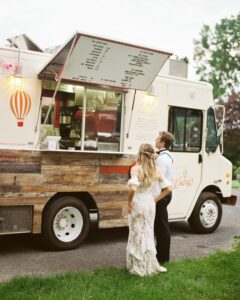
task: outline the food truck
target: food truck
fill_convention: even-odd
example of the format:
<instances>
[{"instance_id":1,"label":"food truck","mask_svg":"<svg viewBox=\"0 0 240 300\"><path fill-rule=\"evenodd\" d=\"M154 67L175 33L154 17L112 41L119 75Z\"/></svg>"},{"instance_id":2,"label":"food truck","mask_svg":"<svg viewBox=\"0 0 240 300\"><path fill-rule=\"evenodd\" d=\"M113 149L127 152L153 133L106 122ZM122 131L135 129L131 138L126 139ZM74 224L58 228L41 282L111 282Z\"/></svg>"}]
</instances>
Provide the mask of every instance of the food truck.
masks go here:
<instances>
[{"instance_id":1,"label":"food truck","mask_svg":"<svg viewBox=\"0 0 240 300\"><path fill-rule=\"evenodd\" d=\"M0 48L0 235L23 233L41 234L49 247L60 250L73 249L83 242L87 236L92 225L103 228L127 226L128 213L127 204L127 186L130 166L135 158L140 144L145 143L154 144L159 131L168 130L173 133L175 140L171 148L175 163L175 179L173 185L173 198L168 208L170 221L188 221L193 231L201 233L209 233L214 231L220 223L222 214L222 204L234 204L237 198L231 195L232 164L222 154L223 149L222 134L217 126L211 85L207 83L187 80L184 62L169 59L172 53L80 33L76 33L54 54L45 53L25 35L10 39L10 47Z\"/></svg>"}]
</instances>

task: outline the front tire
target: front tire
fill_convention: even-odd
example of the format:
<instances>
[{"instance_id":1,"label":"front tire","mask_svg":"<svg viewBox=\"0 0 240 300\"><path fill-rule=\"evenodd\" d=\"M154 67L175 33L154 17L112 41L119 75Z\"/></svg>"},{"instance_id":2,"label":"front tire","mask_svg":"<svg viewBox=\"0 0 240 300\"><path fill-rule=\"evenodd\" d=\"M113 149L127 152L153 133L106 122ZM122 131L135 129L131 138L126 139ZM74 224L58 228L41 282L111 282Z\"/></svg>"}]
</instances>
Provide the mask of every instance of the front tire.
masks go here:
<instances>
[{"instance_id":1,"label":"front tire","mask_svg":"<svg viewBox=\"0 0 240 300\"><path fill-rule=\"evenodd\" d=\"M72 196L63 196L53 201L47 208L46 212L44 213L43 226L43 234L44 240L47 246L52 249L57 250L68 250L76 248L80 244L84 241L88 234L90 229L90 220L89 213L84 203L80 200Z\"/></svg>"},{"instance_id":2,"label":"front tire","mask_svg":"<svg viewBox=\"0 0 240 300\"><path fill-rule=\"evenodd\" d=\"M208 192L203 192L200 196L190 217L188 221L191 228L194 232L199 233L210 233L214 232L219 225L222 217L222 205L220 200L214 193Z\"/></svg>"}]
</instances>

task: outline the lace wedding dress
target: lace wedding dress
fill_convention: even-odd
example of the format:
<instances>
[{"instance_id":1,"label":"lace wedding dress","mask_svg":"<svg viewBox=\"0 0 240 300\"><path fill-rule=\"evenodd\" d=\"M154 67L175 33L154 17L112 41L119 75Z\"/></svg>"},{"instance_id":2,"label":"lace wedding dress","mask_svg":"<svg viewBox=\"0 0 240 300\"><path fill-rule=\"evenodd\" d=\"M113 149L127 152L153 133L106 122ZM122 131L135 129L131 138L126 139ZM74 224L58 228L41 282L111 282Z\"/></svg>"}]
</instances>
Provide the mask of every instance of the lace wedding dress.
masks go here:
<instances>
[{"instance_id":1,"label":"lace wedding dress","mask_svg":"<svg viewBox=\"0 0 240 300\"><path fill-rule=\"evenodd\" d=\"M132 211L128 218L129 224L129 233L126 256L127 258L127 268L130 273L143 276L154 274L161 272L161 268L157 260L154 236L154 221L155 217L156 203L154 200L154 195L160 194L161 188L164 188L170 185L167 180L157 181L152 183L151 187L143 187L136 174L134 174L128 182L128 185L134 185L138 187L133 198L132 205Z\"/></svg>"}]
</instances>

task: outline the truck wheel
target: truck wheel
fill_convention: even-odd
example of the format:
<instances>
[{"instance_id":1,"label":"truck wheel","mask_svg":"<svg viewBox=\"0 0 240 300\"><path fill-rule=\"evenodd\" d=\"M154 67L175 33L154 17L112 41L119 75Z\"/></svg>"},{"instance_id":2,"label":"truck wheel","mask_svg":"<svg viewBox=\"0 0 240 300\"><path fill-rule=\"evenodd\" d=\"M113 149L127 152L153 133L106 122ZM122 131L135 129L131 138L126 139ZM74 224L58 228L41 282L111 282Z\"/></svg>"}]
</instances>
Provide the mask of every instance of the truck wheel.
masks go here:
<instances>
[{"instance_id":1,"label":"truck wheel","mask_svg":"<svg viewBox=\"0 0 240 300\"><path fill-rule=\"evenodd\" d=\"M222 206L221 202L217 196L213 193L209 192L203 192L200 196L190 217L188 221L191 228L194 232L199 233L209 233L214 232L220 223L222 216Z\"/></svg>"},{"instance_id":2,"label":"truck wheel","mask_svg":"<svg viewBox=\"0 0 240 300\"><path fill-rule=\"evenodd\" d=\"M77 247L81 243L82 243L87 236L90 229L90 222L89 213L84 203L80 200L72 196L65 196L55 200L54 202L50 204L46 211L44 215L43 224L43 235L45 242L50 249L61 250L69 250Z\"/></svg>"}]
</instances>

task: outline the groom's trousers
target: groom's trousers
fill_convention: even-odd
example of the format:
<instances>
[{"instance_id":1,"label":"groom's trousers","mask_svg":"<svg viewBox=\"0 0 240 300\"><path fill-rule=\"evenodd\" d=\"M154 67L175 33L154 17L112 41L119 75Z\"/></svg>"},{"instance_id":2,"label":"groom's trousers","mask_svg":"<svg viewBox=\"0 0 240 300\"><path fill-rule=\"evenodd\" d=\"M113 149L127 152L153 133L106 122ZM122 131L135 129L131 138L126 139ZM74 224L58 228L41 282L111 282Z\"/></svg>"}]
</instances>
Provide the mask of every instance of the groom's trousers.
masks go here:
<instances>
[{"instance_id":1,"label":"groom's trousers","mask_svg":"<svg viewBox=\"0 0 240 300\"><path fill-rule=\"evenodd\" d=\"M156 213L154 227L156 242L157 258L160 264L164 263L169 261L170 251L170 247L171 235L170 228L168 220L168 214L167 207L170 202L172 198L172 193L171 193L165 197L161 200L156 203Z\"/></svg>"}]
</instances>

